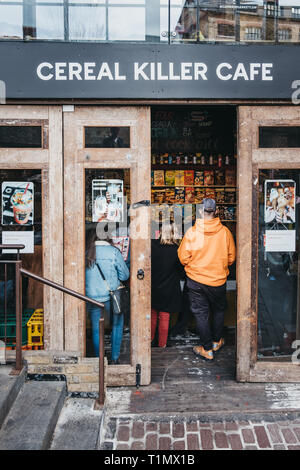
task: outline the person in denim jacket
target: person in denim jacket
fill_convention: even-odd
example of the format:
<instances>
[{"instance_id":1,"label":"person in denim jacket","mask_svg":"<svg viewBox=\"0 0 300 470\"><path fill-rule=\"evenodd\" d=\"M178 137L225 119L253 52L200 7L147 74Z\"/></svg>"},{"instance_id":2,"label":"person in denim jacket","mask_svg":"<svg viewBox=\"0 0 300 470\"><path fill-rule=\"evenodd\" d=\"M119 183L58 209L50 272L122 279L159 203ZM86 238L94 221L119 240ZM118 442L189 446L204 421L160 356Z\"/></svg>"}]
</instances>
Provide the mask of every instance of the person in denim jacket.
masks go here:
<instances>
[{"instance_id":1,"label":"person in denim jacket","mask_svg":"<svg viewBox=\"0 0 300 470\"><path fill-rule=\"evenodd\" d=\"M86 271L86 295L91 298L100 302L104 303L106 312L110 313L110 295L107 285L109 285L110 290L116 290L119 286L121 281L126 281L129 277L129 271L119 249L113 246L108 236L106 240L97 240L96 229L91 229L87 234ZM123 334L124 318L124 313L117 315L113 315L112 321L111 344L111 362L118 365ZM96 306L89 303L87 309L90 316L92 327L92 337L95 356L98 357L99 353L99 319L102 311ZM100 274L97 264L99 265L107 282L106 284Z\"/></svg>"}]
</instances>

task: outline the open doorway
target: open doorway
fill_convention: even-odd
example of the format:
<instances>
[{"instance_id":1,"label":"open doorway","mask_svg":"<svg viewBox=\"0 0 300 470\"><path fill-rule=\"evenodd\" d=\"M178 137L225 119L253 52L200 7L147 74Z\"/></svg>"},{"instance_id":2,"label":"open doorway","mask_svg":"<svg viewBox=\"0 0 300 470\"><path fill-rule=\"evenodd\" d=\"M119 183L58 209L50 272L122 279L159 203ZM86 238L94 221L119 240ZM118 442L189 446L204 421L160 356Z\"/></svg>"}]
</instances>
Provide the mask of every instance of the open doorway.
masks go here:
<instances>
[{"instance_id":1,"label":"open doorway","mask_svg":"<svg viewBox=\"0 0 300 470\"><path fill-rule=\"evenodd\" d=\"M158 236L160 226L166 218L171 219L182 220L182 237L195 222L197 217L197 209L205 197L215 199L221 223L227 226L236 241L237 210L237 115L235 106L158 106L151 109L151 192L152 214L152 237ZM199 344L194 318L190 312L184 279L182 284L183 305L180 312L171 313L167 346L191 346ZM231 267L226 286L227 305L224 324L224 334L227 345L232 347L230 353L234 354L236 326L236 272L235 263ZM157 337L152 342L153 347L157 346Z\"/></svg>"}]
</instances>

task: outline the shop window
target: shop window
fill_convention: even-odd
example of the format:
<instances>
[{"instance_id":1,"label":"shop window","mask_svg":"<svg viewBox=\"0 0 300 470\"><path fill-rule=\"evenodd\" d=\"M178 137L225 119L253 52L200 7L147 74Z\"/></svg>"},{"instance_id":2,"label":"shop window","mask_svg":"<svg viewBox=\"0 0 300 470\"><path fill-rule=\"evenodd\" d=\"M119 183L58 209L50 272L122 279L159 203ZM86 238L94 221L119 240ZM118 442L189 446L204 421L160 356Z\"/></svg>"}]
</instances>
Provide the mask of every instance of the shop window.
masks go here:
<instances>
[{"instance_id":1,"label":"shop window","mask_svg":"<svg viewBox=\"0 0 300 470\"><path fill-rule=\"evenodd\" d=\"M89 6L77 5L69 7L69 40L106 40L106 19L105 8L96 4L92 6L94 7Z\"/></svg>"},{"instance_id":2,"label":"shop window","mask_svg":"<svg viewBox=\"0 0 300 470\"><path fill-rule=\"evenodd\" d=\"M294 348L293 344L296 339L300 339L299 320L299 241L299 196L300 170L260 170L259 174L258 249L257 269L258 273L257 301L258 315L258 357L276 357L292 355Z\"/></svg>"},{"instance_id":3,"label":"shop window","mask_svg":"<svg viewBox=\"0 0 300 470\"><path fill-rule=\"evenodd\" d=\"M259 127L259 148L300 148L300 127L279 127Z\"/></svg>"},{"instance_id":4,"label":"shop window","mask_svg":"<svg viewBox=\"0 0 300 470\"><path fill-rule=\"evenodd\" d=\"M22 266L29 271L39 276L43 276L42 213L42 172L38 170L25 170L0 170L0 187L1 193L0 216L0 235L2 244L20 244L25 245L25 249L21 251ZM26 349L43 349L44 342L43 333L43 289L39 283L30 278L22 277L22 346ZM14 326L16 321L15 314L15 276L13 264L7 266L7 270L1 269L0 276L0 339L6 339L6 347L14 349L16 340ZM15 255L10 251L3 251L0 257L2 260L15 259ZM34 324L29 329L27 323L32 320L34 314ZM6 288L7 306L5 313L4 298Z\"/></svg>"},{"instance_id":5,"label":"shop window","mask_svg":"<svg viewBox=\"0 0 300 470\"><path fill-rule=\"evenodd\" d=\"M130 127L85 127L85 148L130 148Z\"/></svg>"},{"instance_id":6,"label":"shop window","mask_svg":"<svg viewBox=\"0 0 300 470\"><path fill-rule=\"evenodd\" d=\"M0 148L42 148L42 126L0 126Z\"/></svg>"},{"instance_id":7,"label":"shop window","mask_svg":"<svg viewBox=\"0 0 300 470\"><path fill-rule=\"evenodd\" d=\"M64 38L64 14L63 5L57 5L58 1L55 6L45 5L37 5L36 10L36 35L38 39L49 39L56 40L54 39L63 40Z\"/></svg>"},{"instance_id":8,"label":"shop window","mask_svg":"<svg viewBox=\"0 0 300 470\"><path fill-rule=\"evenodd\" d=\"M218 34L219 36L230 37L234 37L235 31L234 25L232 24L218 24Z\"/></svg>"},{"instance_id":9,"label":"shop window","mask_svg":"<svg viewBox=\"0 0 300 470\"><path fill-rule=\"evenodd\" d=\"M0 2L0 38L5 39L23 39L23 8L21 2L11 5L7 2Z\"/></svg>"},{"instance_id":10,"label":"shop window","mask_svg":"<svg viewBox=\"0 0 300 470\"><path fill-rule=\"evenodd\" d=\"M85 174L85 238L86 242L85 285L86 296L105 303L104 319L105 323L105 354L112 363L119 362L123 364L130 364L130 282L129 278L131 263L131 243L129 235L130 173L130 169L86 169ZM100 310L87 304L86 336L87 340L86 346L87 356L96 357L99 351L98 326ZM113 312L109 303L108 286L115 290L120 285L124 286L122 308L120 313Z\"/></svg>"}]
</instances>

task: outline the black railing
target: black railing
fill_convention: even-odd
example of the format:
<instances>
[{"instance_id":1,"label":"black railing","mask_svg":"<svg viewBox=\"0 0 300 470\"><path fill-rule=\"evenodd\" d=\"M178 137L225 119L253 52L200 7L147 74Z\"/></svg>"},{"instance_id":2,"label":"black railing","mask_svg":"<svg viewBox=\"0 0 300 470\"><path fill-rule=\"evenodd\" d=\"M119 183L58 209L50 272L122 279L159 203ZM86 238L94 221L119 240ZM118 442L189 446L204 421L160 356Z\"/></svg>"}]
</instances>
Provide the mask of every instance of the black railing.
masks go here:
<instances>
[{"instance_id":1,"label":"black railing","mask_svg":"<svg viewBox=\"0 0 300 470\"><path fill-rule=\"evenodd\" d=\"M50 280L46 279L27 270L22 267L22 261L20 258L20 250L24 249L24 245L0 245L0 250L11 250L16 251L16 259L13 260L1 259L0 262L4 267L4 342L6 342L6 331L8 306L7 297L7 286L8 282L7 275L7 265L15 265L15 307L16 329L16 341L15 345L16 351L16 362L14 374L20 374L23 367L22 348L22 275L33 279L38 282L51 287L85 302L98 306L102 311L99 322L99 394L98 405L103 406L105 398L104 383L104 316L103 314L104 304L96 301L79 293Z\"/></svg>"}]
</instances>

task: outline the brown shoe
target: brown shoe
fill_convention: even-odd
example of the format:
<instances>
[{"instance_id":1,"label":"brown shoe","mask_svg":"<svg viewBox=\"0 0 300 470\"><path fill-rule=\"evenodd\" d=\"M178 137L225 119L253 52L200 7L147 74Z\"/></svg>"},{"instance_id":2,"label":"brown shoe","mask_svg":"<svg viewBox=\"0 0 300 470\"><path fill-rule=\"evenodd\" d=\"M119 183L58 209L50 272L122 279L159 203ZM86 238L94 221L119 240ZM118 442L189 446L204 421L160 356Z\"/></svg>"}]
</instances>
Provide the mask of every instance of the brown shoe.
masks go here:
<instances>
[{"instance_id":1,"label":"brown shoe","mask_svg":"<svg viewBox=\"0 0 300 470\"><path fill-rule=\"evenodd\" d=\"M225 341L224 338L221 338L219 342L213 342L213 352L217 352L219 349L225 345Z\"/></svg>"},{"instance_id":2,"label":"brown shoe","mask_svg":"<svg viewBox=\"0 0 300 470\"><path fill-rule=\"evenodd\" d=\"M214 358L212 350L205 350L203 346L196 346L193 348L193 352L198 356L207 361L213 361Z\"/></svg>"}]
</instances>

